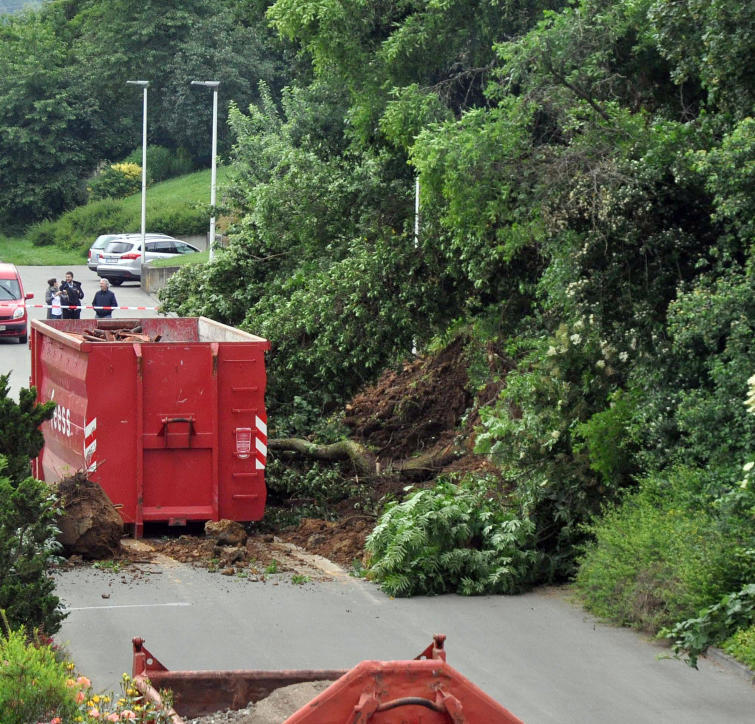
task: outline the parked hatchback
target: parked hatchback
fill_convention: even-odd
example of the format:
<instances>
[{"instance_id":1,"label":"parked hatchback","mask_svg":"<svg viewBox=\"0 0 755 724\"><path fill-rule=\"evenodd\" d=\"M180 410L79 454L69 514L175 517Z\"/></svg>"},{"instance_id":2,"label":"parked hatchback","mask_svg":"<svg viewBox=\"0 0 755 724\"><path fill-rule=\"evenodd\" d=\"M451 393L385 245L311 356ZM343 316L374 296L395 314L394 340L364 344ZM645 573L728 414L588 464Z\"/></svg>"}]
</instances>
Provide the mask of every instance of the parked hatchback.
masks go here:
<instances>
[{"instance_id":1,"label":"parked hatchback","mask_svg":"<svg viewBox=\"0 0 755 724\"><path fill-rule=\"evenodd\" d=\"M88 266L91 271L96 271L97 266L100 262L100 257L104 249L108 242L118 239L122 235L116 234L105 234L97 237L88 252Z\"/></svg>"},{"instance_id":2,"label":"parked hatchback","mask_svg":"<svg viewBox=\"0 0 755 724\"><path fill-rule=\"evenodd\" d=\"M25 304L26 300L33 298L33 294L25 294L19 272L13 264L0 263L0 337L17 337L20 344L26 344L28 340L28 316Z\"/></svg>"},{"instance_id":3,"label":"parked hatchback","mask_svg":"<svg viewBox=\"0 0 755 724\"><path fill-rule=\"evenodd\" d=\"M96 269L98 276L109 280L111 284L117 286L126 281L141 281L141 234L120 235L116 240L108 242L100 256L100 262ZM168 258L191 253L197 253L199 249L190 244L166 235L151 234L146 236L146 248L144 256L145 263L157 259Z\"/></svg>"}]
</instances>

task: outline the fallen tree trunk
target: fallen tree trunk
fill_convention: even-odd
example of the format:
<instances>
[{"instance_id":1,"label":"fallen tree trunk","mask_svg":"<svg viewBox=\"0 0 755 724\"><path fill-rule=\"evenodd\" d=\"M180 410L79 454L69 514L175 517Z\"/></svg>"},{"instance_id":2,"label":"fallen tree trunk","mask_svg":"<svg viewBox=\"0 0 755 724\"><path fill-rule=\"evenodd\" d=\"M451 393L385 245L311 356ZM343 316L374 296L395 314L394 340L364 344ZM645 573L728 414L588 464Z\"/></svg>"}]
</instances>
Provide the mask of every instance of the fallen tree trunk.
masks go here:
<instances>
[{"instance_id":1,"label":"fallen tree trunk","mask_svg":"<svg viewBox=\"0 0 755 724\"><path fill-rule=\"evenodd\" d=\"M296 452L321 460L351 460L358 472L363 475L375 475L377 471L375 458L365 447L351 440L342 440L338 442L326 445L319 445L312 443L307 440L298 438L285 438L268 440L268 448L273 449Z\"/></svg>"},{"instance_id":2,"label":"fallen tree trunk","mask_svg":"<svg viewBox=\"0 0 755 724\"><path fill-rule=\"evenodd\" d=\"M362 445L352 440L347 439L325 445L319 445L302 438L271 439L268 443L268 448L272 449L299 453L315 459L333 461L349 459L361 476L374 476L383 473L398 473L417 478L426 477L439 471L458 456L449 445L440 449L432 449L415 457L402 461L390 461L383 466L370 451Z\"/></svg>"}]
</instances>

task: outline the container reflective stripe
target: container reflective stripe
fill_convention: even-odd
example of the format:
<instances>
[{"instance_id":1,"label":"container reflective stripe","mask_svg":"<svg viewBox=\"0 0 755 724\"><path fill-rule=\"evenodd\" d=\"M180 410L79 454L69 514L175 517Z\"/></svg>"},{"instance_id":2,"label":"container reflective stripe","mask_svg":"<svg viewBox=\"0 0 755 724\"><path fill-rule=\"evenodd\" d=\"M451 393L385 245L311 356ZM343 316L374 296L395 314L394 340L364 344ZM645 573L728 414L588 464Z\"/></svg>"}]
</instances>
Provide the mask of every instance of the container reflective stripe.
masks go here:
<instances>
[{"instance_id":1,"label":"container reflective stripe","mask_svg":"<svg viewBox=\"0 0 755 724\"><path fill-rule=\"evenodd\" d=\"M94 457L97 446L96 436L97 418L95 417L86 424L84 430L84 457L88 472L92 473L96 471L97 467L97 463Z\"/></svg>"}]
</instances>

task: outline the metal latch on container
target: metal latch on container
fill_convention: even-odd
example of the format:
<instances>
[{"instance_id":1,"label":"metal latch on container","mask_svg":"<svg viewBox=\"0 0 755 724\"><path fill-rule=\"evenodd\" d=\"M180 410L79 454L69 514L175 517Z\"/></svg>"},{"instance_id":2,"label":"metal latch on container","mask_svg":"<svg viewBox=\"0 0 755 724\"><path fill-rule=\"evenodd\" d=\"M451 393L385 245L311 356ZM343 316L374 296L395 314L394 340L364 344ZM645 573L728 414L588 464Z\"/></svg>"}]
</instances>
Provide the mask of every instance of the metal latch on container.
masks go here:
<instances>
[{"instance_id":1,"label":"metal latch on container","mask_svg":"<svg viewBox=\"0 0 755 724\"><path fill-rule=\"evenodd\" d=\"M158 437L165 437L165 447L191 447L191 435L194 434L194 424L195 420L193 416L188 417L165 417L161 418L162 425L161 430L157 433ZM174 429L169 431L169 425L179 423L188 424L187 428L178 432Z\"/></svg>"},{"instance_id":2,"label":"metal latch on container","mask_svg":"<svg viewBox=\"0 0 755 724\"><path fill-rule=\"evenodd\" d=\"M245 459L249 458L251 453L252 433L252 428L235 428L236 446L236 454L239 459Z\"/></svg>"}]
</instances>

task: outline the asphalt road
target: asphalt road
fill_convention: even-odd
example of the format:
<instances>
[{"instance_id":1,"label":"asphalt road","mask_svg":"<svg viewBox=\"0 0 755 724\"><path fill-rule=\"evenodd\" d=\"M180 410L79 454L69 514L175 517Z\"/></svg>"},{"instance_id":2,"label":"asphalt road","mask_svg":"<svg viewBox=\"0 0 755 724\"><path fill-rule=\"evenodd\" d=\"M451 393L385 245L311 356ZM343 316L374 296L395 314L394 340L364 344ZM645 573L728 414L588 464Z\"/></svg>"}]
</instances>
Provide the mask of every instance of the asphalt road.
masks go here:
<instances>
[{"instance_id":1,"label":"asphalt road","mask_svg":"<svg viewBox=\"0 0 755 724\"><path fill-rule=\"evenodd\" d=\"M131 638L140 635L151 653L170 669L263 669L350 668L363 659L391 660L414 657L431 642L433 633L447 633L446 649L449 664L529 724L596 722L741 723L755 720L755 691L749 683L713 662L701 661L698 672L678 661L658 658L664 649L629 630L601 624L571 602L563 589L542 589L525 595L464 598L452 595L427 598L391 599L370 583L341 574L331 581L293 584L289 576L277 575L258 582L224 576L168 560L161 564L140 564L138 574L81 568L56 574L57 591L70 612L58 637L78 665L100 687L116 691L120 674L131 669Z\"/></svg>"},{"instance_id":2,"label":"asphalt road","mask_svg":"<svg viewBox=\"0 0 755 724\"><path fill-rule=\"evenodd\" d=\"M543 589L521 596L390 599L371 584L340 574L331 581L294 585L288 576L272 576L265 583L225 577L165 559L161 564L141 564L136 572L115 573L86 567L56 573L57 593L70 613L57 637L82 671L101 689L118 691L121 673L131 670L131 638L141 635L152 653L171 669L256 669L349 668L364 659L390 660L414 657L430 643L433 633L447 633L448 663L529 724L557 722L641 722L730 723L755 722L755 690L747 681L712 661L701 661L699 672L675 660L657 658L664 650L635 632L601 624L569 601L563 590ZM12 390L28 383L30 364L27 346L0 341L1 371L12 369ZM32 303L43 302L47 278L64 275L66 268L21 267L25 290L36 294ZM154 301L133 284L114 289L120 306L154 306ZM90 303L99 281L85 266L72 269L85 290L85 303ZM32 317L44 317L43 309L30 309ZM82 317L93 317L92 310L84 310ZM133 316L124 310L114 316Z\"/></svg>"}]
</instances>

